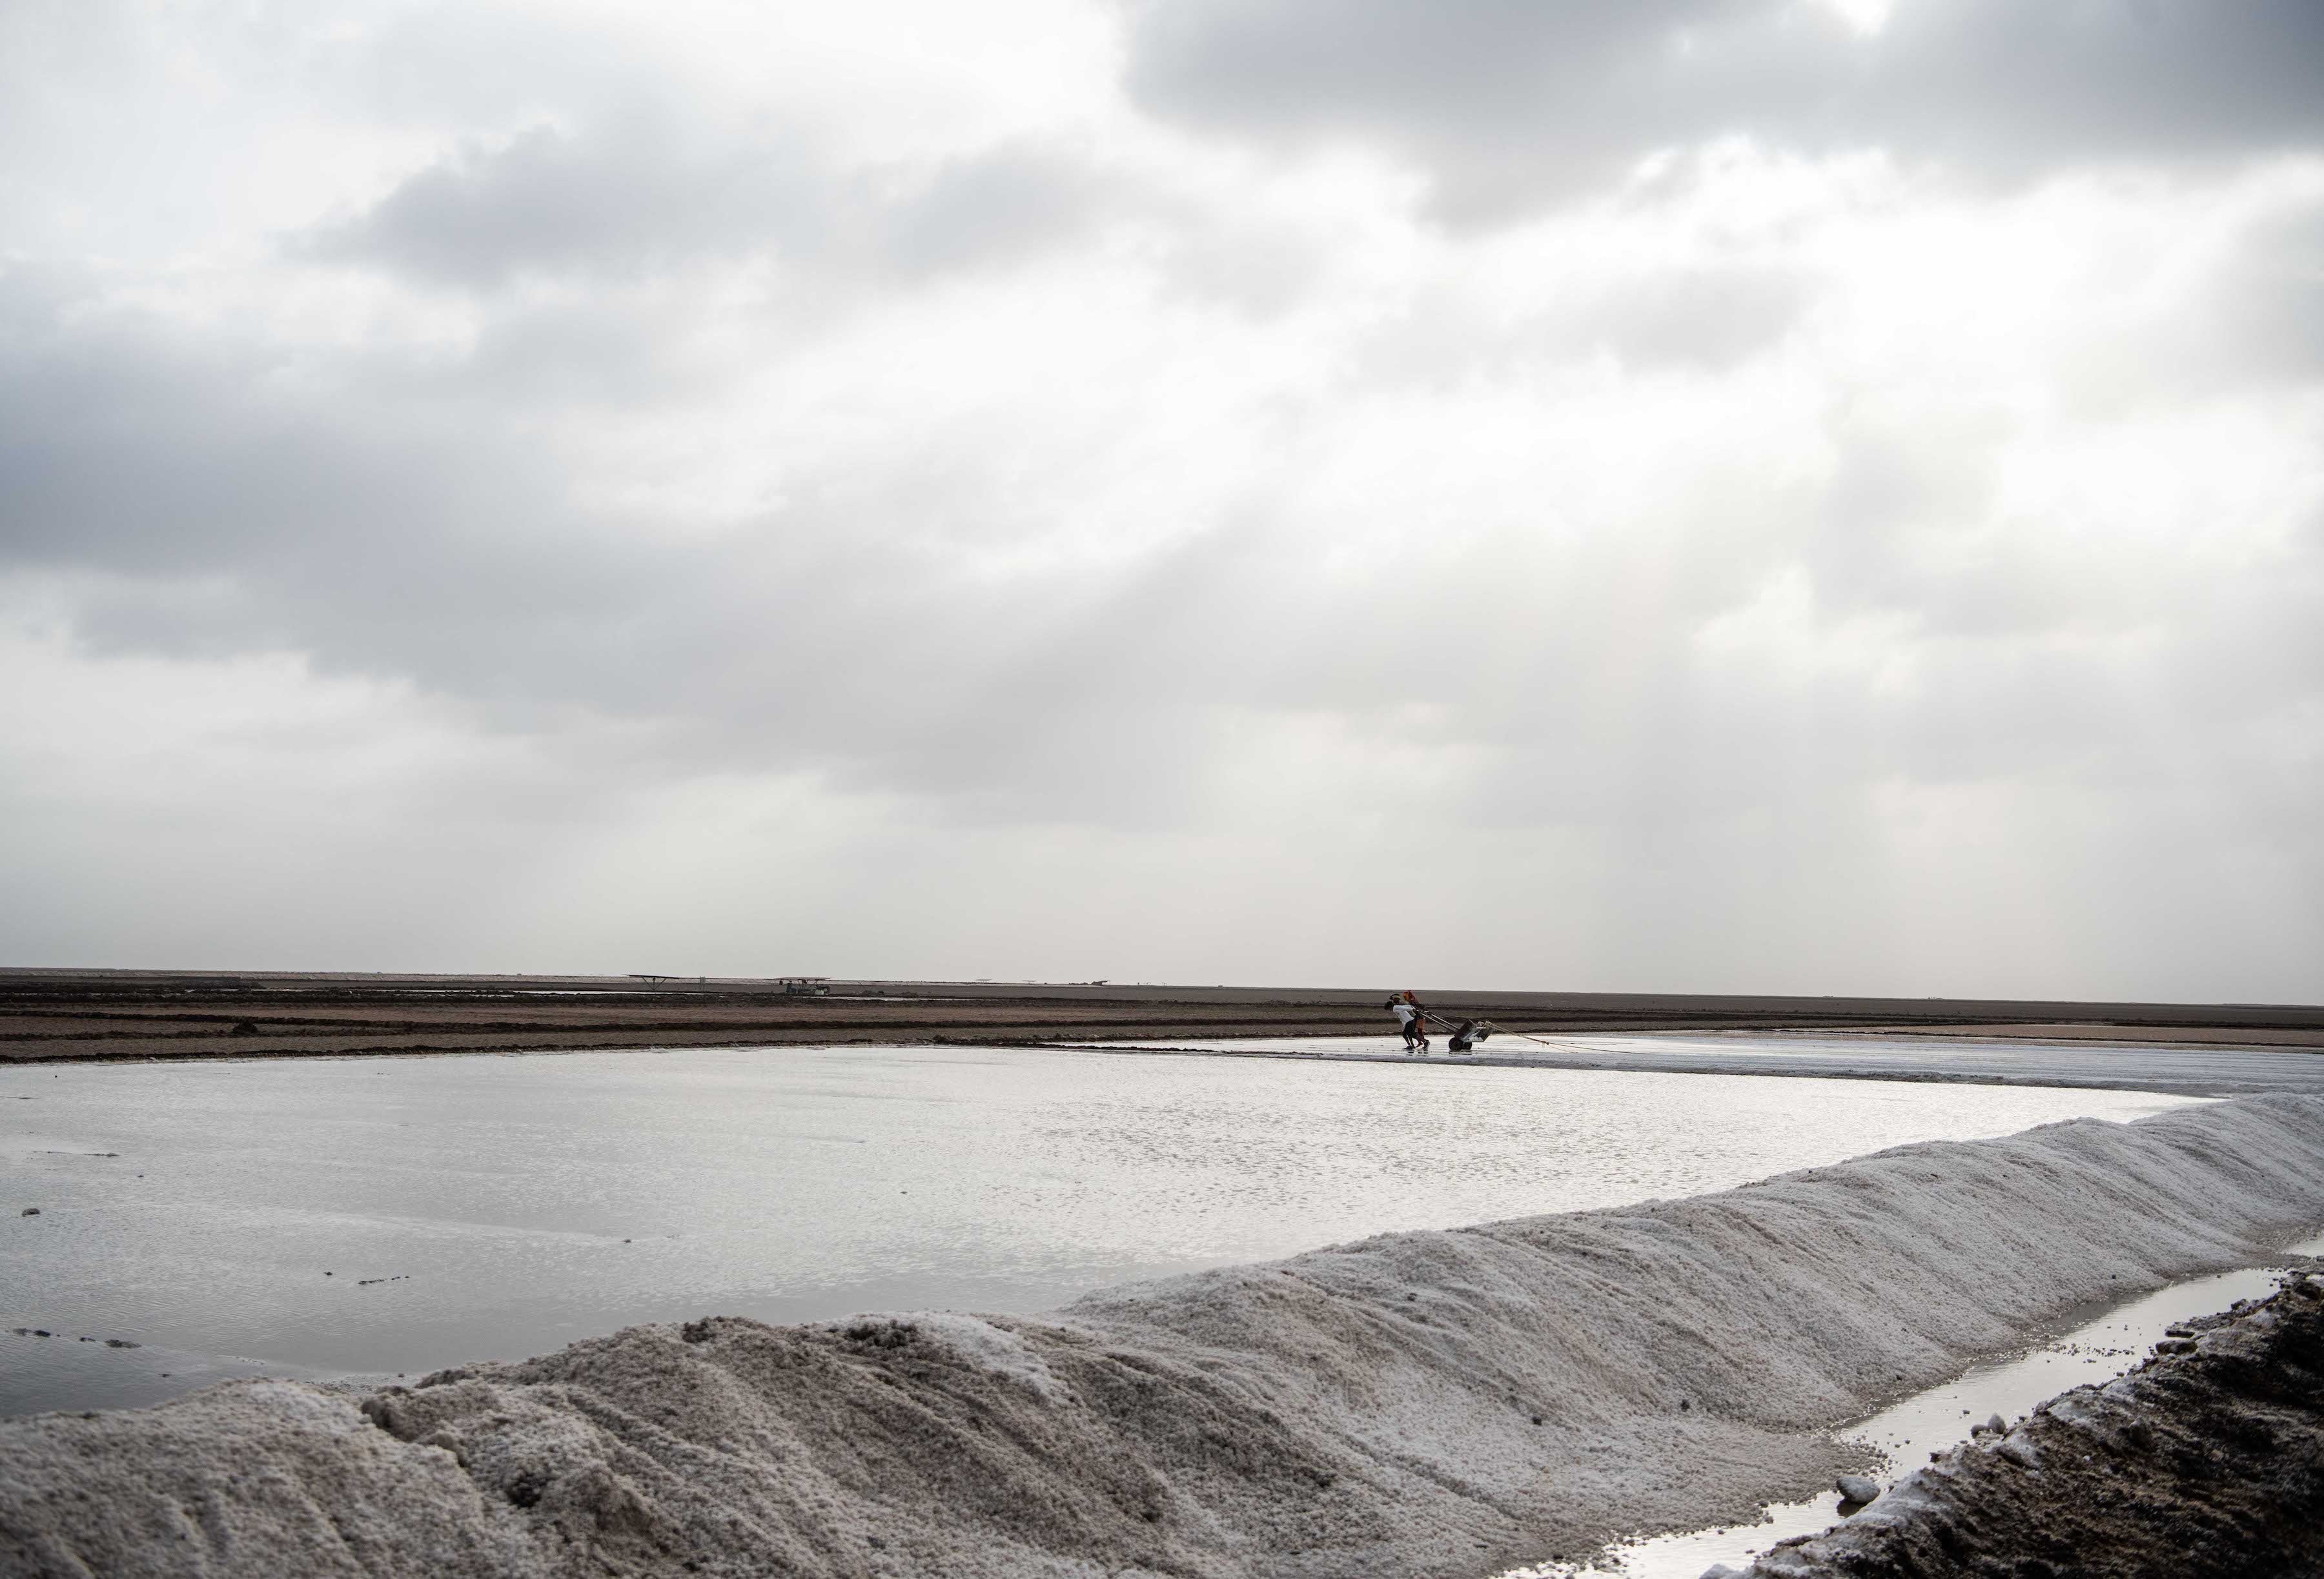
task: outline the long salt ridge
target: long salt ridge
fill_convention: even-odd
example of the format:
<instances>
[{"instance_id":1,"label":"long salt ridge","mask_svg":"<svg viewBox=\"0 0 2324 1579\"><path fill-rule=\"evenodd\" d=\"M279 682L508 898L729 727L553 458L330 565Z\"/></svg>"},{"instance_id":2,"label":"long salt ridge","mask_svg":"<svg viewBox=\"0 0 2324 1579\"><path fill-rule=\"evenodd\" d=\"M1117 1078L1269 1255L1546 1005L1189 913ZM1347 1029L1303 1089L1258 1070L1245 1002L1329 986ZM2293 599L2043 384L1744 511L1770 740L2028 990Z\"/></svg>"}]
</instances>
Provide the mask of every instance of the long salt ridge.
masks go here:
<instances>
[{"instance_id":1,"label":"long salt ridge","mask_svg":"<svg viewBox=\"0 0 2324 1579\"><path fill-rule=\"evenodd\" d=\"M1744 1519L1858 1462L1829 1431L2011 1344L2065 1310L2249 1261L2324 1219L2324 1097L2271 1096L2172 1112L2128 1126L2083 1120L1991 1141L1924 1143L1694 1199L1371 1239L1269 1263L1108 1290L1042 1319L908 1315L779 1329L731 1317L633 1328L521 1363L469 1366L361 1398L291 1381L232 1382L150 1410L0 1423L0 1570L32 1574L551 1574L786 1572L804 1575L1469 1575L1590 1550L1618 1534Z\"/></svg>"}]
</instances>

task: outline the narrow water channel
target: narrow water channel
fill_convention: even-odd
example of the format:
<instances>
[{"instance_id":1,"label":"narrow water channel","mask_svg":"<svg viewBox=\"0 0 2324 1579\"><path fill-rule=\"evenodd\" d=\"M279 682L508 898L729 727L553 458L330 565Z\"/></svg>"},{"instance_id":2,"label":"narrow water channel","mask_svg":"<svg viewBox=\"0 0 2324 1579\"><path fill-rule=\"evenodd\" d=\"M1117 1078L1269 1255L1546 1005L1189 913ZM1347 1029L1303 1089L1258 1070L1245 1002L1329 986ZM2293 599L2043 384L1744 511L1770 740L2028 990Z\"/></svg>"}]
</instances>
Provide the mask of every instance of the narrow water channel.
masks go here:
<instances>
[{"instance_id":1,"label":"narrow water channel","mask_svg":"<svg viewBox=\"0 0 2324 1579\"><path fill-rule=\"evenodd\" d=\"M1884 1464L1869 1475L1886 1491L1932 1456L1966 1439L1975 1426L1996 1415L2013 1424L2041 1403L2075 1387L2108 1380L2134 1367L2173 1324L2223 1310L2239 1299L2263 1297L2274 1290L2279 1273L2264 1266L2191 1279L2113 1307L2030 1351L1971 1368L1958 1378L1899 1402L1839 1435L1867 1443L1883 1454ZM1499 1579L1696 1579L1715 1564L1741 1567L1782 1539L1822 1532L1841 1519L1840 1496L1830 1489L1813 1499L1771 1507L1758 1522L1657 1537L1618 1546L1591 1565L1539 1565L1509 1571ZM2287 1247L2286 1255L2324 1256L2324 1234Z\"/></svg>"}]
</instances>

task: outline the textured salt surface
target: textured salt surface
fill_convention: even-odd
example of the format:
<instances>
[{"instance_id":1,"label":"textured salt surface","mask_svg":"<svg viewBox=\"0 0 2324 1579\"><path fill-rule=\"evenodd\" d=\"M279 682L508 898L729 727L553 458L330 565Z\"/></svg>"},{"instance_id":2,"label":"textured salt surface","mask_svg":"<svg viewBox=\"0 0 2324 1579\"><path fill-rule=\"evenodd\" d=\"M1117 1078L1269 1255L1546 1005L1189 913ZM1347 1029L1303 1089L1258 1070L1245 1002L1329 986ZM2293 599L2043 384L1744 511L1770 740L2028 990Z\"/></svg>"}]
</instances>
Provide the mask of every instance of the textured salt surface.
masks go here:
<instances>
[{"instance_id":1,"label":"textured salt surface","mask_svg":"<svg viewBox=\"0 0 2324 1579\"><path fill-rule=\"evenodd\" d=\"M1591 1547L1618 1532L1747 1516L1759 1501L1805 1492L1857 1459L1825 1433L2081 1305L2246 1261L2324 1218L2324 1099L2276 1095L2168 1113L2126 1127L2084 1120L1993 1141L1923 1144L1691 1200L1381 1238L1091 1297L1047 1319L904 1316L779 1329L733 1318L639 1327L520 1364L472 1367L360 1399L292 1382L230 1383L148 1411L0 1423L0 1568L14 1574L1473 1574Z\"/></svg>"}]
</instances>

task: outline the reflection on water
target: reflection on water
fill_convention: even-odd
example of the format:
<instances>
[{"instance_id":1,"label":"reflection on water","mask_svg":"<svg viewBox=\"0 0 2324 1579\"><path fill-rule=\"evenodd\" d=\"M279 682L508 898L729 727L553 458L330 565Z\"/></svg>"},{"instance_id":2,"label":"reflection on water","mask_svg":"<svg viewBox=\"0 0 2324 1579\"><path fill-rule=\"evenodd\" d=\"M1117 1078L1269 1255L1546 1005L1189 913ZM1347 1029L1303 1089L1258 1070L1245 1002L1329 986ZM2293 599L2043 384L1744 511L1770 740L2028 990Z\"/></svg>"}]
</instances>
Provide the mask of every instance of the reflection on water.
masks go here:
<instances>
[{"instance_id":1,"label":"reflection on water","mask_svg":"<svg viewBox=\"0 0 2324 1579\"><path fill-rule=\"evenodd\" d=\"M1912 1140L1998 1134L2077 1114L2127 1119L2173 1103L2135 1093L1389 1064L1292 1063L1014 1049L790 1048L12 1067L0 1076L0 1413L149 1402L227 1374L411 1373L470 1359L520 1357L636 1322L722 1312L785 1322L914 1306L1038 1311L1111 1281L1287 1253L1370 1233L1688 1195Z\"/></svg>"}]
</instances>

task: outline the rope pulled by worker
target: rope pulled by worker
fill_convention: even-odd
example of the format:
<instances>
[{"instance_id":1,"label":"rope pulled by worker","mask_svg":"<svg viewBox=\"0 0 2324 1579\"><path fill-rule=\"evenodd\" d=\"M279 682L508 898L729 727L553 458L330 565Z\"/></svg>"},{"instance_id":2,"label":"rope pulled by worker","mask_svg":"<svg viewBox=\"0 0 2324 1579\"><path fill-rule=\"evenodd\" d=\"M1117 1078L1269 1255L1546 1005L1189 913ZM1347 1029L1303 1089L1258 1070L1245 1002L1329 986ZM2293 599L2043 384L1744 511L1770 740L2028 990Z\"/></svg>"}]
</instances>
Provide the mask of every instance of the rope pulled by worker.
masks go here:
<instances>
[{"instance_id":1,"label":"rope pulled by worker","mask_svg":"<svg viewBox=\"0 0 2324 1579\"><path fill-rule=\"evenodd\" d=\"M1488 1019L1464 1018L1446 1040L1448 1054L1470 1054L1492 1036L1508 1036L1564 1050L1600 1055L1606 1050L1522 1032L1507 1030ZM1432 1046L1427 1034L1431 1011L1410 989L1391 994L1384 1006L1397 1017L1406 1053L1426 1057ZM1447 1019L1449 1015L1439 1011L1437 1019Z\"/></svg>"}]
</instances>

